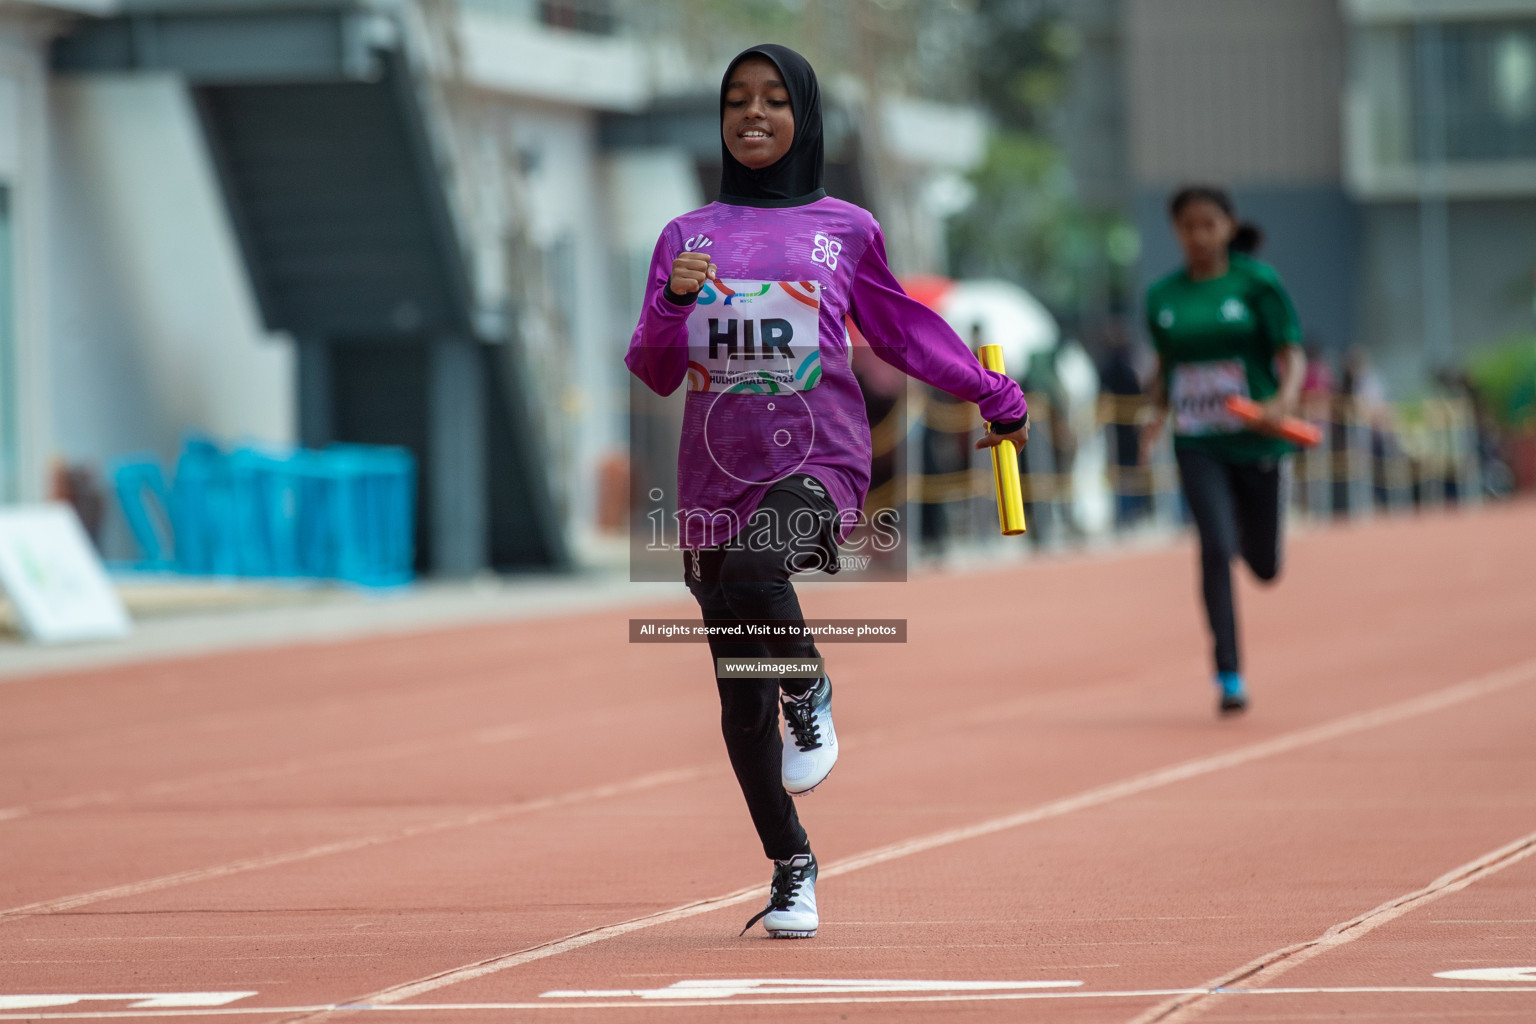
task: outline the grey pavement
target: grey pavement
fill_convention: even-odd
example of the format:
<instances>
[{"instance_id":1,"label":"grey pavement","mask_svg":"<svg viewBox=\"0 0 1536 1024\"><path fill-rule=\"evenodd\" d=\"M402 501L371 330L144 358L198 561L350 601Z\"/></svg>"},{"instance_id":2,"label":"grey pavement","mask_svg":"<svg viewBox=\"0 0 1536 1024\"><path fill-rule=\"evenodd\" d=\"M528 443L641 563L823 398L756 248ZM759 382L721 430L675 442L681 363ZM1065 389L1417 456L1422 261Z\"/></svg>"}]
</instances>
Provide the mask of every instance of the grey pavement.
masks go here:
<instances>
[{"instance_id":1,"label":"grey pavement","mask_svg":"<svg viewBox=\"0 0 1536 1024\"><path fill-rule=\"evenodd\" d=\"M563 576L489 577L454 583L432 582L379 592L337 587L282 587L269 584L148 582L120 582L120 589L135 621L133 634L120 640L64 645L30 645L13 631L0 634L0 680L220 651L334 641L360 637L556 616L589 610L633 607L638 610L666 602L687 602L688 596L681 583L632 583L621 572L598 570Z\"/></svg>"},{"instance_id":2,"label":"grey pavement","mask_svg":"<svg viewBox=\"0 0 1536 1024\"><path fill-rule=\"evenodd\" d=\"M645 611L671 602L686 616L693 605L682 583L633 583L617 558L610 558L569 575L491 575L460 582L427 581L407 587L375 592L339 586L296 585L173 577L120 577L115 582L134 620L134 633L120 640L66 645L30 645L16 632L7 609L0 609L0 683L27 677L216 652L311 643L552 617L602 609ZM954 547L940 563L919 558L910 566L912 579L939 572L975 574L1014 569L1033 558L1125 557L1166 547L1176 535L1164 530L1147 531L1037 552L1022 542L992 542Z\"/></svg>"}]
</instances>

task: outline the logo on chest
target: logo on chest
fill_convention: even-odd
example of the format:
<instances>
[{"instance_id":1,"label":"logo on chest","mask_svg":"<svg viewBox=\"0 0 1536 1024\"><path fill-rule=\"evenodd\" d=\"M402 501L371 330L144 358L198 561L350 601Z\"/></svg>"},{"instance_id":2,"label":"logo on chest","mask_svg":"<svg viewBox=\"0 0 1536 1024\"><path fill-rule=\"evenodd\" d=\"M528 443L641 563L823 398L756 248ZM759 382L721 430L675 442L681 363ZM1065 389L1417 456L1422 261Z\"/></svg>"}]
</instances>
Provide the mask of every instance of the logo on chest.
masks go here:
<instances>
[{"instance_id":1,"label":"logo on chest","mask_svg":"<svg viewBox=\"0 0 1536 1024\"><path fill-rule=\"evenodd\" d=\"M813 262L823 264L832 270L836 270L842 247L841 241L835 237L824 233L817 233L814 237L814 243L811 258Z\"/></svg>"},{"instance_id":2,"label":"logo on chest","mask_svg":"<svg viewBox=\"0 0 1536 1024\"><path fill-rule=\"evenodd\" d=\"M1219 310L1220 321L1227 323L1240 323L1249 319L1250 314L1248 308L1241 299L1234 297L1229 297L1222 304Z\"/></svg>"}]
</instances>

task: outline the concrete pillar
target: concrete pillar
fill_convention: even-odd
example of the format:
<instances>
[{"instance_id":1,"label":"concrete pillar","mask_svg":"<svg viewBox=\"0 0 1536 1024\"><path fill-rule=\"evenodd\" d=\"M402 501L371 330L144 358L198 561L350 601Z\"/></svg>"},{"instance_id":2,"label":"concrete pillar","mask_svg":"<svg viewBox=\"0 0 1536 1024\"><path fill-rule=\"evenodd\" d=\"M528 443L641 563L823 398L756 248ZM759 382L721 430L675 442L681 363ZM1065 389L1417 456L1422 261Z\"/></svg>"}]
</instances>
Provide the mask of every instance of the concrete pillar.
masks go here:
<instances>
[{"instance_id":1,"label":"concrete pillar","mask_svg":"<svg viewBox=\"0 0 1536 1024\"><path fill-rule=\"evenodd\" d=\"M295 361L297 380L297 437L300 445L309 448L322 448L334 441L332 359L330 346L320 338L297 339L297 357Z\"/></svg>"},{"instance_id":2,"label":"concrete pillar","mask_svg":"<svg viewBox=\"0 0 1536 1024\"><path fill-rule=\"evenodd\" d=\"M431 341L428 358L428 479L422 481L430 508L432 571L437 576L462 577L481 571L487 564L487 495L485 465L485 410L480 355L474 342L452 337Z\"/></svg>"}]
</instances>

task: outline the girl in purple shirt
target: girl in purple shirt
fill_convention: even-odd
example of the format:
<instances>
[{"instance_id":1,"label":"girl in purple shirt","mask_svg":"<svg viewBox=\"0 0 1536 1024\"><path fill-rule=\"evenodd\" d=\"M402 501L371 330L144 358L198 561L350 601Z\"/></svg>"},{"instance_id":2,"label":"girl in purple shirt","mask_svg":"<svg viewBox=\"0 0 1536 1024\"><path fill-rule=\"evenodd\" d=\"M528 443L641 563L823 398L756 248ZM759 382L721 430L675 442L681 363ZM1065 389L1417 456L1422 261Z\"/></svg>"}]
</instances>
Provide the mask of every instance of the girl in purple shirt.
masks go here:
<instances>
[{"instance_id":1,"label":"girl in purple shirt","mask_svg":"<svg viewBox=\"0 0 1536 1024\"><path fill-rule=\"evenodd\" d=\"M641 316L625 359L628 368L663 396L688 383L678 478L678 514L686 583L698 602L706 625L726 632L709 638L713 658L820 659L810 638L746 639L745 625L770 622L804 630L804 619L790 579L795 572L836 569L836 548L861 516L870 476L871 445L863 397L851 368L846 319L852 319L879 357L918 379L978 405L992 428L976 447L1028 440L1027 408L1021 390L1008 377L983 369L965 343L932 311L906 296L888 267L880 228L868 211L828 196L822 187L823 149L819 89L814 71L799 53L771 43L746 50L731 61L721 85L723 172L719 201L671 221L657 241ZM769 904L757 917L773 937L811 937L819 925L814 888L817 866L792 798L815 789L836 764L837 742L830 712L831 680L820 678L717 678L726 748L766 854L775 864ZM781 706L789 741L779 731Z\"/></svg>"}]
</instances>

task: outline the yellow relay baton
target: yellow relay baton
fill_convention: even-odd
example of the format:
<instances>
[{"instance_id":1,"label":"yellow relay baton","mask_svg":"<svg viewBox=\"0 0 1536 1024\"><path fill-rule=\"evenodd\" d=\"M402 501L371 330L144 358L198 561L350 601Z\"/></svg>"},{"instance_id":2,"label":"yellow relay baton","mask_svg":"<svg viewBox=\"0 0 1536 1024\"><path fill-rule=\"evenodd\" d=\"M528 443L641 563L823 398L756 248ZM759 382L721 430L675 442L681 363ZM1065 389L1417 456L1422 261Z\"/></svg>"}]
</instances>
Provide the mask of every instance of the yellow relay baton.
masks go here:
<instances>
[{"instance_id":1,"label":"yellow relay baton","mask_svg":"<svg viewBox=\"0 0 1536 1024\"><path fill-rule=\"evenodd\" d=\"M1006 537L1025 533L1026 527L1016 446L1010 441L1004 441L990 449L1001 533ZM1005 373L1002 349L1000 345L982 345L978 352L981 364L988 370Z\"/></svg>"}]
</instances>

